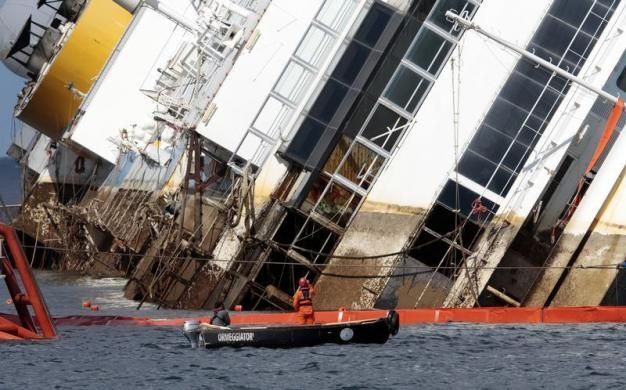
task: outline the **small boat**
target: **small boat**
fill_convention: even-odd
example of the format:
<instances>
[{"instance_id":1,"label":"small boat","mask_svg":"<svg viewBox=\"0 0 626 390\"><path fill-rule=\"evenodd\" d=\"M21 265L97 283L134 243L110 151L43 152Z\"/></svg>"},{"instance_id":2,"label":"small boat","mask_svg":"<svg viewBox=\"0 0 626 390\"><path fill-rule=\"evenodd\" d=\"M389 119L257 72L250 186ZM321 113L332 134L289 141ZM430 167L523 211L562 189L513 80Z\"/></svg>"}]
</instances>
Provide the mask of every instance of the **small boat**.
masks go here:
<instances>
[{"instance_id":1,"label":"small boat","mask_svg":"<svg viewBox=\"0 0 626 390\"><path fill-rule=\"evenodd\" d=\"M184 323L183 332L193 347L217 348L222 347L253 347L288 348L314 346L327 343L344 344L363 343L384 344L388 339L390 335L397 335L399 328L399 315L391 309L386 317L369 320L307 325L222 327L202 324L198 321L188 321Z\"/></svg>"}]
</instances>

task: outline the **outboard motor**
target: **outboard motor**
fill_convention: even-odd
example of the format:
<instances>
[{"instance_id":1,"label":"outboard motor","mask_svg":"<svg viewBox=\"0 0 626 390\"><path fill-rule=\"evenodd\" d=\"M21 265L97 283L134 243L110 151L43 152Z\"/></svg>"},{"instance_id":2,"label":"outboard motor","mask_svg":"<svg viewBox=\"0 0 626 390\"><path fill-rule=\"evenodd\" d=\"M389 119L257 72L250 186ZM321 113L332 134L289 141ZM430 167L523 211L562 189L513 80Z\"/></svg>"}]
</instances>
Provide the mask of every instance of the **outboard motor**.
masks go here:
<instances>
[{"instance_id":1,"label":"outboard motor","mask_svg":"<svg viewBox=\"0 0 626 390\"><path fill-rule=\"evenodd\" d=\"M200 326L200 321L196 320L189 320L184 322L183 328L183 332L185 336L190 342L192 348L196 348L200 346L200 339L201 335Z\"/></svg>"}]
</instances>

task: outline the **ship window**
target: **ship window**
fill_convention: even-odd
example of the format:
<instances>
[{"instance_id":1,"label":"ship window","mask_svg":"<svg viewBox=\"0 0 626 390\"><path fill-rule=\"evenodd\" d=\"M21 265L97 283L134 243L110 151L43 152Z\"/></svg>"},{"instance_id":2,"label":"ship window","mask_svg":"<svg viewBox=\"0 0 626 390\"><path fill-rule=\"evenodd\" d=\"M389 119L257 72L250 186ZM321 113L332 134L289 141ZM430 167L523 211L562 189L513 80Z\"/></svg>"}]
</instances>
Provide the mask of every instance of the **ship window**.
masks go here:
<instances>
[{"instance_id":1,"label":"ship window","mask_svg":"<svg viewBox=\"0 0 626 390\"><path fill-rule=\"evenodd\" d=\"M332 47L334 41L334 37L314 25L312 25L295 53L296 56L306 62L316 67L320 66L322 61L326 58L329 51Z\"/></svg>"},{"instance_id":2,"label":"ship window","mask_svg":"<svg viewBox=\"0 0 626 390\"><path fill-rule=\"evenodd\" d=\"M377 103L374 97L369 96L365 94L356 106L356 107L348 122L342 127L342 131L344 135L350 138L354 138L358 134L360 130L366 122L368 117L373 110Z\"/></svg>"},{"instance_id":3,"label":"ship window","mask_svg":"<svg viewBox=\"0 0 626 390\"><path fill-rule=\"evenodd\" d=\"M420 22L425 21L428 15L434 6L437 0L422 0L417 2L418 4L413 8L416 8L412 11L412 15Z\"/></svg>"},{"instance_id":4,"label":"ship window","mask_svg":"<svg viewBox=\"0 0 626 390\"><path fill-rule=\"evenodd\" d=\"M585 21L581 26L581 30L595 37L604 22L603 18L606 10L602 13L602 16L598 15L599 14L590 13ZM568 7L571 8L578 8L576 7Z\"/></svg>"},{"instance_id":5,"label":"ship window","mask_svg":"<svg viewBox=\"0 0 626 390\"><path fill-rule=\"evenodd\" d=\"M353 40L349 45L332 73L332 77L349 85L354 82L366 61L371 51L369 48Z\"/></svg>"},{"instance_id":6,"label":"ship window","mask_svg":"<svg viewBox=\"0 0 626 390\"><path fill-rule=\"evenodd\" d=\"M324 166L324 171L330 175L335 174L335 170L340 175L367 190L382 166L384 158L359 142L355 142L350 149L351 140L344 136L341 141L337 143L331 155ZM349 154L347 149L350 148Z\"/></svg>"},{"instance_id":7,"label":"ship window","mask_svg":"<svg viewBox=\"0 0 626 390\"><path fill-rule=\"evenodd\" d=\"M311 270L307 267L290 259L284 251L273 250L259 271L255 279L255 285L272 286L290 296L294 294L298 287L297 282L300 277L308 276L311 279ZM257 309L276 309L276 306L264 306L265 302L254 296L248 306ZM281 303L286 306L288 302ZM266 294L261 296L267 297Z\"/></svg>"},{"instance_id":8,"label":"ship window","mask_svg":"<svg viewBox=\"0 0 626 390\"><path fill-rule=\"evenodd\" d=\"M489 111L486 116L484 122L499 131L512 137L515 137L516 133L522 126L529 115L528 112L513 104L499 97L498 97Z\"/></svg>"},{"instance_id":9,"label":"ship window","mask_svg":"<svg viewBox=\"0 0 626 390\"><path fill-rule=\"evenodd\" d=\"M297 211L292 209L287 209L287 212L279 227L273 237L274 241L280 244L287 245L293 242L300 230L305 224L307 220L306 216L303 215Z\"/></svg>"},{"instance_id":10,"label":"ship window","mask_svg":"<svg viewBox=\"0 0 626 390\"><path fill-rule=\"evenodd\" d=\"M549 90L543 85L536 82L526 77L518 72L513 72L501 90L500 96L523 109L528 111L533 110L533 113L540 116L546 116L551 109L557 98L556 94ZM539 103L537 102L541 95L541 99Z\"/></svg>"},{"instance_id":11,"label":"ship window","mask_svg":"<svg viewBox=\"0 0 626 390\"><path fill-rule=\"evenodd\" d=\"M308 114L324 123L329 123L337 110L340 106L348 90L347 87L332 79L329 79L323 88L310 111Z\"/></svg>"},{"instance_id":12,"label":"ship window","mask_svg":"<svg viewBox=\"0 0 626 390\"><path fill-rule=\"evenodd\" d=\"M549 10L548 14L560 19L565 22L573 26L578 26L582 23L589 11L591 4L595 1L591 0L578 0L582 3L588 3L582 6L577 6L573 7L569 2L565 1L555 1Z\"/></svg>"},{"instance_id":13,"label":"ship window","mask_svg":"<svg viewBox=\"0 0 626 390\"><path fill-rule=\"evenodd\" d=\"M456 230L460 229L465 219L460 214L456 214L452 211L441 205L436 203L430 212L425 224L428 228L446 238L453 240L455 240Z\"/></svg>"},{"instance_id":14,"label":"ship window","mask_svg":"<svg viewBox=\"0 0 626 390\"><path fill-rule=\"evenodd\" d=\"M462 32L464 30L455 23L449 21L445 16L446 11L451 10L460 15L465 16L472 16L476 8L474 4L470 3L466 0L440 0L430 16L429 20L454 36L459 36Z\"/></svg>"},{"instance_id":15,"label":"ship window","mask_svg":"<svg viewBox=\"0 0 626 390\"><path fill-rule=\"evenodd\" d=\"M503 161L503 165L518 173L520 172L523 166L527 156L528 150L525 146L520 144L514 141L510 146L510 148L505 157Z\"/></svg>"},{"instance_id":16,"label":"ship window","mask_svg":"<svg viewBox=\"0 0 626 390\"><path fill-rule=\"evenodd\" d=\"M470 149L493 162L499 162L506 152L509 146L512 142L512 139L501 133L493 130L487 126L483 125L476 133L469 146Z\"/></svg>"},{"instance_id":17,"label":"ship window","mask_svg":"<svg viewBox=\"0 0 626 390\"><path fill-rule=\"evenodd\" d=\"M623 91L626 92L626 66L625 66L622 71L618 78L616 83L618 88L619 88Z\"/></svg>"},{"instance_id":18,"label":"ship window","mask_svg":"<svg viewBox=\"0 0 626 390\"><path fill-rule=\"evenodd\" d=\"M289 145L288 150L288 154L293 158L303 163L307 160L322 136L326 126L310 117L307 117L300 126L295 136Z\"/></svg>"},{"instance_id":19,"label":"ship window","mask_svg":"<svg viewBox=\"0 0 626 390\"><path fill-rule=\"evenodd\" d=\"M299 102L302 95L313 76L309 71L302 66L292 61L289 63L277 84L274 91L289 101L294 103Z\"/></svg>"},{"instance_id":20,"label":"ship window","mask_svg":"<svg viewBox=\"0 0 626 390\"><path fill-rule=\"evenodd\" d=\"M339 236L323 226L310 219L306 223L293 245L297 247L295 250L313 263L323 262L326 258L321 255L324 254L331 253L335 244L339 238ZM299 248L305 249L306 250L297 249Z\"/></svg>"},{"instance_id":21,"label":"ship window","mask_svg":"<svg viewBox=\"0 0 626 390\"><path fill-rule=\"evenodd\" d=\"M426 28L423 28L421 33L416 39L414 43L407 53L406 57L411 61L425 70L434 75L437 75L448 55L453 44L438 34Z\"/></svg>"},{"instance_id":22,"label":"ship window","mask_svg":"<svg viewBox=\"0 0 626 390\"><path fill-rule=\"evenodd\" d=\"M372 7L363 21L355 35L354 39L359 41L371 47L375 47L378 40L384 31L393 13L393 11L379 3L375 3Z\"/></svg>"},{"instance_id":23,"label":"ship window","mask_svg":"<svg viewBox=\"0 0 626 390\"><path fill-rule=\"evenodd\" d=\"M453 275L456 269L462 262L464 257L462 252L454 247L443 241L438 237L423 230L414 244L414 248L410 252L410 256L433 268L438 268L438 272L448 276Z\"/></svg>"},{"instance_id":24,"label":"ship window","mask_svg":"<svg viewBox=\"0 0 626 390\"><path fill-rule=\"evenodd\" d=\"M534 146L537 141L539 137L539 135L535 130L531 128L527 125L526 125L522 127L522 128L518 133L517 137L517 141L529 146Z\"/></svg>"},{"instance_id":25,"label":"ship window","mask_svg":"<svg viewBox=\"0 0 626 390\"><path fill-rule=\"evenodd\" d=\"M593 47L592 40L595 42L596 39L584 33L580 32L575 37L572 41L567 53L565 59L574 64L578 66L582 59L583 61L586 60L590 52Z\"/></svg>"},{"instance_id":26,"label":"ship window","mask_svg":"<svg viewBox=\"0 0 626 390\"><path fill-rule=\"evenodd\" d=\"M308 193L301 206L300 205L300 210L309 213L318 202L324 190L327 186L330 180L328 176L321 174L312 183Z\"/></svg>"},{"instance_id":27,"label":"ship window","mask_svg":"<svg viewBox=\"0 0 626 390\"><path fill-rule=\"evenodd\" d=\"M480 222L490 220L498 209L498 205L491 201L481 196L475 192L456 182L451 180L448 180L437 200L451 209L454 210L458 209L463 216L467 217L471 215L471 219L477 222ZM486 212L477 213L472 211L477 204L477 199L480 199L480 204L488 209Z\"/></svg>"},{"instance_id":28,"label":"ship window","mask_svg":"<svg viewBox=\"0 0 626 390\"><path fill-rule=\"evenodd\" d=\"M353 0L337 0L333 1L325 1L316 18L319 22L328 27L336 32L342 30L348 21L356 4Z\"/></svg>"},{"instance_id":29,"label":"ship window","mask_svg":"<svg viewBox=\"0 0 626 390\"><path fill-rule=\"evenodd\" d=\"M549 15L548 14L533 38L533 44L540 46L552 54L553 58L553 62L563 55L567 49L576 33L576 29L573 27L568 25Z\"/></svg>"},{"instance_id":30,"label":"ship window","mask_svg":"<svg viewBox=\"0 0 626 390\"><path fill-rule=\"evenodd\" d=\"M315 211L337 225L343 227L347 225L352 215L360 204L361 196L356 194L335 182L331 182L330 186L327 187L321 199L316 206ZM319 191L320 188L313 187L310 191Z\"/></svg>"},{"instance_id":31,"label":"ship window","mask_svg":"<svg viewBox=\"0 0 626 390\"><path fill-rule=\"evenodd\" d=\"M499 168L496 172L493 178L487 187L490 190L499 195L504 196L508 193L517 175L504 168Z\"/></svg>"},{"instance_id":32,"label":"ship window","mask_svg":"<svg viewBox=\"0 0 626 390\"><path fill-rule=\"evenodd\" d=\"M400 136L406 127L408 120L383 105L379 104L363 131L362 135L369 140L382 147L388 151L392 150Z\"/></svg>"},{"instance_id":33,"label":"ship window","mask_svg":"<svg viewBox=\"0 0 626 390\"><path fill-rule=\"evenodd\" d=\"M388 98L402 108L409 112L413 112L425 94L430 84L427 80L417 74L404 66L400 66L389 86L385 94L387 98Z\"/></svg>"},{"instance_id":34,"label":"ship window","mask_svg":"<svg viewBox=\"0 0 626 390\"><path fill-rule=\"evenodd\" d=\"M496 170L496 165L475 153L469 150L463 154L457 168L458 172L470 179L483 186L487 185L492 175Z\"/></svg>"},{"instance_id":35,"label":"ship window","mask_svg":"<svg viewBox=\"0 0 626 390\"><path fill-rule=\"evenodd\" d=\"M200 187L202 192L202 196L206 197L218 202L225 201L231 191L232 186L231 175L226 163L215 158L206 152L204 152L201 157L201 163L202 167L201 176L201 183Z\"/></svg>"},{"instance_id":36,"label":"ship window","mask_svg":"<svg viewBox=\"0 0 626 390\"><path fill-rule=\"evenodd\" d=\"M288 106L280 101L270 96L267 100L254 122L253 128L267 135L272 138L277 138L279 131L284 128L287 122L292 117L292 109Z\"/></svg>"}]
</instances>

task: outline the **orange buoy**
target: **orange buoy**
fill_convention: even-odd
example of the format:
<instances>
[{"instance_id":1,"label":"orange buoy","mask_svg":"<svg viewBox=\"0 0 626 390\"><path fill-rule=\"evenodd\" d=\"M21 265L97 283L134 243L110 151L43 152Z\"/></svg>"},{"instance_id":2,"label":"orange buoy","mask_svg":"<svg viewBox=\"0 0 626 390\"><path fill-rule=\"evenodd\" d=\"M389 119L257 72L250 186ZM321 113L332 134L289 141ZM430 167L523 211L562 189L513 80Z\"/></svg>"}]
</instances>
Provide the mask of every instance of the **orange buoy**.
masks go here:
<instances>
[{"instance_id":1,"label":"orange buoy","mask_svg":"<svg viewBox=\"0 0 626 390\"><path fill-rule=\"evenodd\" d=\"M91 311L99 311L99 309L98 305L91 305L90 307Z\"/></svg>"},{"instance_id":2,"label":"orange buoy","mask_svg":"<svg viewBox=\"0 0 626 390\"><path fill-rule=\"evenodd\" d=\"M87 300L83 300L82 305L83 308L90 308L92 306L91 301Z\"/></svg>"},{"instance_id":3,"label":"orange buoy","mask_svg":"<svg viewBox=\"0 0 626 390\"><path fill-rule=\"evenodd\" d=\"M242 311L242 305L235 305L234 308L235 311Z\"/></svg>"}]
</instances>

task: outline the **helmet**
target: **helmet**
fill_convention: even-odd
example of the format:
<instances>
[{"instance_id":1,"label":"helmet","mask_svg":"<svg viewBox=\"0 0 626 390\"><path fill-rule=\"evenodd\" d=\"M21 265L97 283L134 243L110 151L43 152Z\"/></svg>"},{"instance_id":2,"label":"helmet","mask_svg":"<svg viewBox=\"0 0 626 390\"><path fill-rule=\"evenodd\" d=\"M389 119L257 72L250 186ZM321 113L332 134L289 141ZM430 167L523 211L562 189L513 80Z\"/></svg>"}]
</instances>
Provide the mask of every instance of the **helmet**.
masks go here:
<instances>
[{"instance_id":1,"label":"helmet","mask_svg":"<svg viewBox=\"0 0 626 390\"><path fill-rule=\"evenodd\" d=\"M309 286L309 282L307 278L303 277L299 279L299 287L304 288L308 287Z\"/></svg>"}]
</instances>

